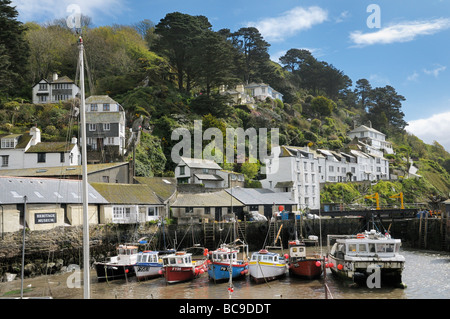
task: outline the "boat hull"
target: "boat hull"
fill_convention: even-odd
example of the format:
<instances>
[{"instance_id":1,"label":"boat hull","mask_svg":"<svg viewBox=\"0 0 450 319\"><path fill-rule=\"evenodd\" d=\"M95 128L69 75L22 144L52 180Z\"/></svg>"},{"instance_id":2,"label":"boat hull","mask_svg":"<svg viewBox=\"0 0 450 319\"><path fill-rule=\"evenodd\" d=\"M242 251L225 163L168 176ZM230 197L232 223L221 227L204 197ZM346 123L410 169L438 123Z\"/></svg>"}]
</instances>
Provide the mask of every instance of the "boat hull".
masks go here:
<instances>
[{"instance_id":1,"label":"boat hull","mask_svg":"<svg viewBox=\"0 0 450 319\"><path fill-rule=\"evenodd\" d=\"M101 282L113 280L124 279L136 276L135 270L133 264L128 265L124 265L105 263L95 263L94 265L96 270L97 276L98 281Z\"/></svg>"},{"instance_id":2,"label":"boat hull","mask_svg":"<svg viewBox=\"0 0 450 319\"><path fill-rule=\"evenodd\" d=\"M322 273L322 269L321 264L317 266L316 262L321 262L321 259L317 259L311 258L312 259L299 260L289 263L289 271L290 275L291 275L306 279L315 279L320 278Z\"/></svg>"},{"instance_id":3,"label":"boat hull","mask_svg":"<svg viewBox=\"0 0 450 319\"><path fill-rule=\"evenodd\" d=\"M136 264L134 267L137 279L141 281L156 278L161 276L162 274L161 272L163 265L158 263L143 263L141 264Z\"/></svg>"},{"instance_id":4,"label":"boat hull","mask_svg":"<svg viewBox=\"0 0 450 319\"><path fill-rule=\"evenodd\" d=\"M222 281L229 280L230 276L229 268L230 266L229 264L212 262L208 266L208 274L210 278L215 281ZM232 264L232 279L237 279L245 276L248 272L248 263L240 263L238 264Z\"/></svg>"},{"instance_id":5,"label":"boat hull","mask_svg":"<svg viewBox=\"0 0 450 319\"><path fill-rule=\"evenodd\" d=\"M207 268L206 265L206 261L202 262L198 262L196 266L164 266L163 271L164 276L167 283L171 284L189 281L194 279L201 275Z\"/></svg>"},{"instance_id":6,"label":"boat hull","mask_svg":"<svg viewBox=\"0 0 450 319\"><path fill-rule=\"evenodd\" d=\"M261 283L275 280L281 278L286 275L286 264L282 263L272 263L258 262L253 261L249 263L249 270L250 278L256 283Z\"/></svg>"},{"instance_id":7,"label":"boat hull","mask_svg":"<svg viewBox=\"0 0 450 319\"><path fill-rule=\"evenodd\" d=\"M378 283L382 286L390 286L402 288L406 287L402 282L402 274L404 266L404 261L397 261L389 260L385 261L378 259L354 262L350 262L346 260L329 256L328 259L333 265L329 268L334 276L342 280L352 281L355 284L362 286L372 286ZM379 270L379 278L375 278L375 272Z\"/></svg>"}]
</instances>

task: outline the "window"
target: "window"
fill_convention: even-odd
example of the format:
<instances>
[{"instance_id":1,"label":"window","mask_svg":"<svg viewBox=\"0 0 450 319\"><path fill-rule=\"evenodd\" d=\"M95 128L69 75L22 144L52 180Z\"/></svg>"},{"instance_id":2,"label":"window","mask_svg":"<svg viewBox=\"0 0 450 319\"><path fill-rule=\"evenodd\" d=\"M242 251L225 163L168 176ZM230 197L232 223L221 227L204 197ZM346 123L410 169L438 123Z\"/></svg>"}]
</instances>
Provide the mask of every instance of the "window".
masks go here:
<instances>
[{"instance_id":1,"label":"window","mask_svg":"<svg viewBox=\"0 0 450 319\"><path fill-rule=\"evenodd\" d=\"M109 176L102 176L102 182L105 183L109 183Z\"/></svg>"},{"instance_id":2,"label":"window","mask_svg":"<svg viewBox=\"0 0 450 319\"><path fill-rule=\"evenodd\" d=\"M46 83L42 83L40 84L39 85L39 91L46 91L47 89L47 85Z\"/></svg>"},{"instance_id":3,"label":"window","mask_svg":"<svg viewBox=\"0 0 450 319\"><path fill-rule=\"evenodd\" d=\"M106 131L110 131L110 123L104 123L103 126L103 130Z\"/></svg>"},{"instance_id":4,"label":"window","mask_svg":"<svg viewBox=\"0 0 450 319\"><path fill-rule=\"evenodd\" d=\"M15 148L17 144L16 141L16 139L2 139L1 143L1 147L4 148Z\"/></svg>"},{"instance_id":5,"label":"window","mask_svg":"<svg viewBox=\"0 0 450 319\"><path fill-rule=\"evenodd\" d=\"M89 124L89 131L96 131L96 124Z\"/></svg>"},{"instance_id":6,"label":"window","mask_svg":"<svg viewBox=\"0 0 450 319\"><path fill-rule=\"evenodd\" d=\"M204 214L208 214L208 216L211 212L211 208L209 207L205 207L204 210Z\"/></svg>"},{"instance_id":7,"label":"window","mask_svg":"<svg viewBox=\"0 0 450 319\"><path fill-rule=\"evenodd\" d=\"M180 166L180 175L185 175L185 166Z\"/></svg>"},{"instance_id":8,"label":"window","mask_svg":"<svg viewBox=\"0 0 450 319\"><path fill-rule=\"evenodd\" d=\"M207 168L203 168L202 171L204 174L208 174L209 173L209 169Z\"/></svg>"},{"instance_id":9,"label":"window","mask_svg":"<svg viewBox=\"0 0 450 319\"><path fill-rule=\"evenodd\" d=\"M45 163L46 161L46 153L38 153L37 156L37 162L40 163Z\"/></svg>"},{"instance_id":10,"label":"window","mask_svg":"<svg viewBox=\"0 0 450 319\"><path fill-rule=\"evenodd\" d=\"M148 207L148 215L149 217L158 216L158 211L157 207Z\"/></svg>"},{"instance_id":11,"label":"window","mask_svg":"<svg viewBox=\"0 0 450 319\"><path fill-rule=\"evenodd\" d=\"M193 207L186 207L185 209L185 213L188 213L186 214L191 213L191 215L194 211Z\"/></svg>"},{"instance_id":12,"label":"window","mask_svg":"<svg viewBox=\"0 0 450 319\"><path fill-rule=\"evenodd\" d=\"M2 156L2 167L8 167L9 163L9 157L7 154L6 156Z\"/></svg>"},{"instance_id":13,"label":"window","mask_svg":"<svg viewBox=\"0 0 450 319\"><path fill-rule=\"evenodd\" d=\"M103 104L103 111L110 111L110 104Z\"/></svg>"},{"instance_id":14,"label":"window","mask_svg":"<svg viewBox=\"0 0 450 319\"><path fill-rule=\"evenodd\" d=\"M91 106L90 110L93 111L98 111L98 105L96 104L91 104Z\"/></svg>"},{"instance_id":15,"label":"window","mask_svg":"<svg viewBox=\"0 0 450 319\"><path fill-rule=\"evenodd\" d=\"M65 153L64 152L60 152L60 162L63 163L65 162Z\"/></svg>"}]
</instances>

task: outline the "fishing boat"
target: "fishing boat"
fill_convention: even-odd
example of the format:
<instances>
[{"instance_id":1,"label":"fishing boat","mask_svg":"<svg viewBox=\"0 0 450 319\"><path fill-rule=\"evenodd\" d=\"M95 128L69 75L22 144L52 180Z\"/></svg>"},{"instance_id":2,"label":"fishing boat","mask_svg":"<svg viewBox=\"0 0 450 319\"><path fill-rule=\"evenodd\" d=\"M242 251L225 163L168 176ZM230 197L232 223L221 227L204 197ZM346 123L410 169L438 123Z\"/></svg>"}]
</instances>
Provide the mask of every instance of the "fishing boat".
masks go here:
<instances>
[{"instance_id":1,"label":"fishing boat","mask_svg":"<svg viewBox=\"0 0 450 319\"><path fill-rule=\"evenodd\" d=\"M328 256L329 265L333 274L339 278L353 280L354 284L372 287L378 283L380 285L390 285L402 288L406 287L402 282L402 272L404 268L405 258L399 252L401 241L400 239L394 239L387 233L382 233L373 229L372 230L350 236L342 235L328 235L327 242L329 251ZM335 240L334 244L330 247L331 240Z\"/></svg>"},{"instance_id":2,"label":"fishing boat","mask_svg":"<svg viewBox=\"0 0 450 319\"><path fill-rule=\"evenodd\" d=\"M159 251L144 251L138 253L137 257L137 261L134 266L134 270L136 274L137 280L141 281L154 278L160 276L162 267L162 262L159 258Z\"/></svg>"},{"instance_id":3,"label":"fishing boat","mask_svg":"<svg viewBox=\"0 0 450 319\"><path fill-rule=\"evenodd\" d=\"M231 275L231 279L237 279L245 276L248 272L248 263L243 260L238 260L237 258L239 250L233 248L226 245L221 245L221 247L215 250L210 253L210 258L208 261L208 272L209 278L215 281L215 282L220 281L229 280Z\"/></svg>"},{"instance_id":4,"label":"fishing boat","mask_svg":"<svg viewBox=\"0 0 450 319\"><path fill-rule=\"evenodd\" d=\"M302 278L309 279L313 279L320 278L322 271L322 266L323 258L319 254L315 254L307 255L307 252L305 240L293 240L288 243L289 256L288 263L289 274L295 276ZM311 241L318 241L314 238L310 238Z\"/></svg>"},{"instance_id":5,"label":"fishing boat","mask_svg":"<svg viewBox=\"0 0 450 319\"><path fill-rule=\"evenodd\" d=\"M270 281L275 280L282 277L286 275L287 269L287 265L285 257L278 253L270 252L266 249L262 249L259 251L253 253L249 262L249 270L250 278L256 283L266 282Z\"/></svg>"},{"instance_id":6,"label":"fishing boat","mask_svg":"<svg viewBox=\"0 0 450 319\"><path fill-rule=\"evenodd\" d=\"M196 278L205 272L207 268L207 263L206 254L204 259L193 260L192 253L188 253L185 251L179 251L172 254L164 256L162 260L163 265L162 272L165 278L166 282L170 284L175 283L183 282L192 280Z\"/></svg>"},{"instance_id":7,"label":"fishing boat","mask_svg":"<svg viewBox=\"0 0 450 319\"><path fill-rule=\"evenodd\" d=\"M132 277L136 275L134 267L137 261L138 253L138 247L133 245L119 245L117 248L117 255L112 257L107 258L107 260L103 262L95 262L94 266L96 270L98 282L120 279L126 279Z\"/></svg>"}]
</instances>

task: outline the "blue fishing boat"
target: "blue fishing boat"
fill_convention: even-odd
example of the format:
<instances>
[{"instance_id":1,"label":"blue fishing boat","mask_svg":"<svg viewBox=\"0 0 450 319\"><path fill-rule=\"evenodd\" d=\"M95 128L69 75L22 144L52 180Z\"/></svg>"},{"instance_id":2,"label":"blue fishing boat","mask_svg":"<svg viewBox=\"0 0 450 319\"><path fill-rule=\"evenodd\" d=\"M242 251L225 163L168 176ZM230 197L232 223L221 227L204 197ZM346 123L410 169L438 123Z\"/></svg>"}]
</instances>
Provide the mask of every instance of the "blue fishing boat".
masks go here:
<instances>
[{"instance_id":1,"label":"blue fishing boat","mask_svg":"<svg viewBox=\"0 0 450 319\"><path fill-rule=\"evenodd\" d=\"M242 260L238 260L237 257L239 250L231 248L223 244L221 247L215 250L210 253L210 258L208 261L208 272L209 278L215 281L221 281L230 280L230 274L232 279L236 279L245 276L248 272L248 263Z\"/></svg>"}]
</instances>

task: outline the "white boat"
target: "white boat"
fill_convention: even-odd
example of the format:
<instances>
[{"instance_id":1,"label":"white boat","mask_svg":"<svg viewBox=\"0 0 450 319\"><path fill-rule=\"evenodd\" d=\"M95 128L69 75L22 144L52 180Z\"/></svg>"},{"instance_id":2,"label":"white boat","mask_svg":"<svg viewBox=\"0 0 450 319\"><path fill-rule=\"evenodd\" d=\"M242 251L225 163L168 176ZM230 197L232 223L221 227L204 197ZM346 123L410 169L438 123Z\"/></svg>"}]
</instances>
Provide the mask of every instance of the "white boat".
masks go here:
<instances>
[{"instance_id":1,"label":"white boat","mask_svg":"<svg viewBox=\"0 0 450 319\"><path fill-rule=\"evenodd\" d=\"M370 288L380 286L383 284L404 288L405 286L402 282L402 272L404 268L405 258L399 252L401 241L400 239L394 239L388 234L383 234L374 230L350 236L342 235L328 235L328 264L333 274L340 278L352 280L354 284L366 285ZM335 240L334 244L330 246L330 240Z\"/></svg>"},{"instance_id":2,"label":"white boat","mask_svg":"<svg viewBox=\"0 0 450 319\"><path fill-rule=\"evenodd\" d=\"M160 252L162 251L152 251L146 250L148 251L139 252L137 256L137 261L134 267L137 279L141 281L144 280L151 279L157 277L162 276L163 272L162 273L163 263L161 253L166 255L170 253L175 253L175 250L166 251Z\"/></svg>"},{"instance_id":3,"label":"white boat","mask_svg":"<svg viewBox=\"0 0 450 319\"><path fill-rule=\"evenodd\" d=\"M128 245L119 245L117 248L117 255L107 258L107 260L103 262L95 262L94 266L96 270L97 276L98 281L101 282L111 280L122 279L130 277L135 276L135 271L134 266L137 262L138 250L138 246Z\"/></svg>"},{"instance_id":4,"label":"white boat","mask_svg":"<svg viewBox=\"0 0 450 319\"><path fill-rule=\"evenodd\" d=\"M287 262L284 256L283 256L278 253L270 252L265 249L259 251L252 254L249 264L249 270L250 278L257 283L266 282L274 280L282 277L286 275L287 269Z\"/></svg>"}]
</instances>

